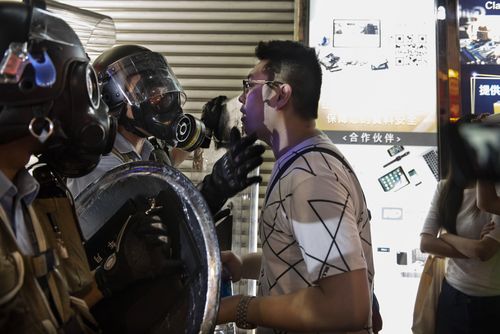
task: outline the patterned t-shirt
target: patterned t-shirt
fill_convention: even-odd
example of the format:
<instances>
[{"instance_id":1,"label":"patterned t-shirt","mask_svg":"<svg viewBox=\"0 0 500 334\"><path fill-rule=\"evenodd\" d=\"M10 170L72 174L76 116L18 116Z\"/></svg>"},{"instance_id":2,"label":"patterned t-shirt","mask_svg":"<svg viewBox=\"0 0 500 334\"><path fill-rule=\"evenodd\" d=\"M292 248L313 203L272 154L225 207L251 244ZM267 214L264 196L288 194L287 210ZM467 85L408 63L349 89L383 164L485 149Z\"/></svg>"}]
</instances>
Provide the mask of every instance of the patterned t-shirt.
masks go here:
<instances>
[{"instance_id":1,"label":"patterned t-shirt","mask_svg":"<svg viewBox=\"0 0 500 334\"><path fill-rule=\"evenodd\" d=\"M259 280L259 296L286 294L304 288L316 285L321 278L363 268L367 269L371 285L374 273L369 214L361 187L355 175L335 157L320 151L309 151L294 161L276 181L267 198L260 216L260 237L262 244L262 265ZM270 185L283 166L290 158L314 146L326 148L341 154L326 135L322 134L308 139L290 150L276 162L271 176ZM259 328L258 333L274 332L268 329ZM370 328L359 333L371 333Z\"/></svg>"}]
</instances>

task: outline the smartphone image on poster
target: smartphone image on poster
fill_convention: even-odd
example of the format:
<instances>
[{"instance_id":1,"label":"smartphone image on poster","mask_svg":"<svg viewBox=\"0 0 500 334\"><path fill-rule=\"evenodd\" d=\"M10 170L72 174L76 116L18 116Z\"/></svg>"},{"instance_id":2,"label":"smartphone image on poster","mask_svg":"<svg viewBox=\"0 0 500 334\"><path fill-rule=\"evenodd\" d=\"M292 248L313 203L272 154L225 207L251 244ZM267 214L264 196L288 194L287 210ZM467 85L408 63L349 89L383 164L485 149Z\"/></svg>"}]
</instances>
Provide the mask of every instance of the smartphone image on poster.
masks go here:
<instances>
[{"instance_id":1,"label":"smartphone image on poster","mask_svg":"<svg viewBox=\"0 0 500 334\"><path fill-rule=\"evenodd\" d=\"M398 167L377 179L385 192L391 191L396 191L409 184L410 183L402 167Z\"/></svg>"}]
</instances>

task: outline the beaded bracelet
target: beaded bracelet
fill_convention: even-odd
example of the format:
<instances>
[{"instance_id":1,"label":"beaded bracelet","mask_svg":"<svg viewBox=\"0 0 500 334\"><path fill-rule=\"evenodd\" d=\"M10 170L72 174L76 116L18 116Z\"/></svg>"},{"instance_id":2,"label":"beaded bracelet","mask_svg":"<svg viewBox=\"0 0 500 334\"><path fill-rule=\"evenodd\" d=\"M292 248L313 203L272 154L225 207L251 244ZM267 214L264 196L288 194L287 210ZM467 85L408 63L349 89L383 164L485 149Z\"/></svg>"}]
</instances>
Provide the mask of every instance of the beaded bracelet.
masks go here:
<instances>
[{"instance_id":1,"label":"beaded bracelet","mask_svg":"<svg viewBox=\"0 0 500 334\"><path fill-rule=\"evenodd\" d=\"M239 302L238 303L236 311L236 320L235 322L237 327L243 329L253 329L257 327L253 324L249 323L247 320L247 315L248 307L253 298L256 298L252 296L242 296Z\"/></svg>"}]
</instances>

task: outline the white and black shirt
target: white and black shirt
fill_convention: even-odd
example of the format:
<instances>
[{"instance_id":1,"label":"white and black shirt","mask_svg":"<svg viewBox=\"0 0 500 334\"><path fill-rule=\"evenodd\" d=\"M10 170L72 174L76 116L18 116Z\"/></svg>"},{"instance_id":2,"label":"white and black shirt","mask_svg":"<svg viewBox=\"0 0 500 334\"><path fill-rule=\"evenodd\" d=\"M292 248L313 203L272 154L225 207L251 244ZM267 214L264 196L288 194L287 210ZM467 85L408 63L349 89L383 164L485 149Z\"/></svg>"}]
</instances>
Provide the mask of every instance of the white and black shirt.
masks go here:
<instances>
[{"instance_id":1,"label":"white and black shirt","mask_svg":"<svg viewBox=\"0 0 500 334\"><path fill-rule=\"evenodd\" d=\"M260 236L263 254L261 272L259 279L259 295L265 296L287 294L302 288L313 286L322 278L364 268L368 271L370 285L374 274L369 214L361 187L351 168L335 157L320 151L309 150L313 147L322 147L342 155L325 134L309 138L290 150L277 161L272 172L270 184L278 177L272 189L268 189L267 199L260 216ZM286 162L297 155L301 155L283 172L279 172ZM274 332L259 328L259 333ZM359 333L371 333L369 329Z\"/></svg>"}]
</instances>

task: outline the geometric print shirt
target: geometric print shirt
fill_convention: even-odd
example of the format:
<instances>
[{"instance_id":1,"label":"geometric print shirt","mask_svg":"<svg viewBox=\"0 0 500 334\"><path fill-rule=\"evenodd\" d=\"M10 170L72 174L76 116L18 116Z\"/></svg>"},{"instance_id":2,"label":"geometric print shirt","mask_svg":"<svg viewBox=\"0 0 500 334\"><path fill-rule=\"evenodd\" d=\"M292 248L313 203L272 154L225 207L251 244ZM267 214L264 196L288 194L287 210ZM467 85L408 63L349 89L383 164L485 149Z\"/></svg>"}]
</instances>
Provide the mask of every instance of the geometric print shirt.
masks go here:
<instances>
[{"instance_id":1,"label":"geometric print shirt","mask_svg":"<svg viewBox=\"0 0 500 334\"><path fill-rule=\"evenodd\" d=\"M276 161L271 175L270 184L287 161L295 155L301 155L281 174L269 193L262 209L259 220L259 235L262 246L261 270L258 285L258 295L262 296L286 294L304 288L316 285L321 278L363 268L367 269L371 288L374 274L369 214L361 187L355 175L341 161L327 153L316 151L301 152L314 147L323 147L341 154L326 135L322 134L307 139L290 150ZM285 333L280 331L263 328L259 328L257 333ZM370 333L372 329L368 328L358 333Z\"/></svg>"}]
</instances>

